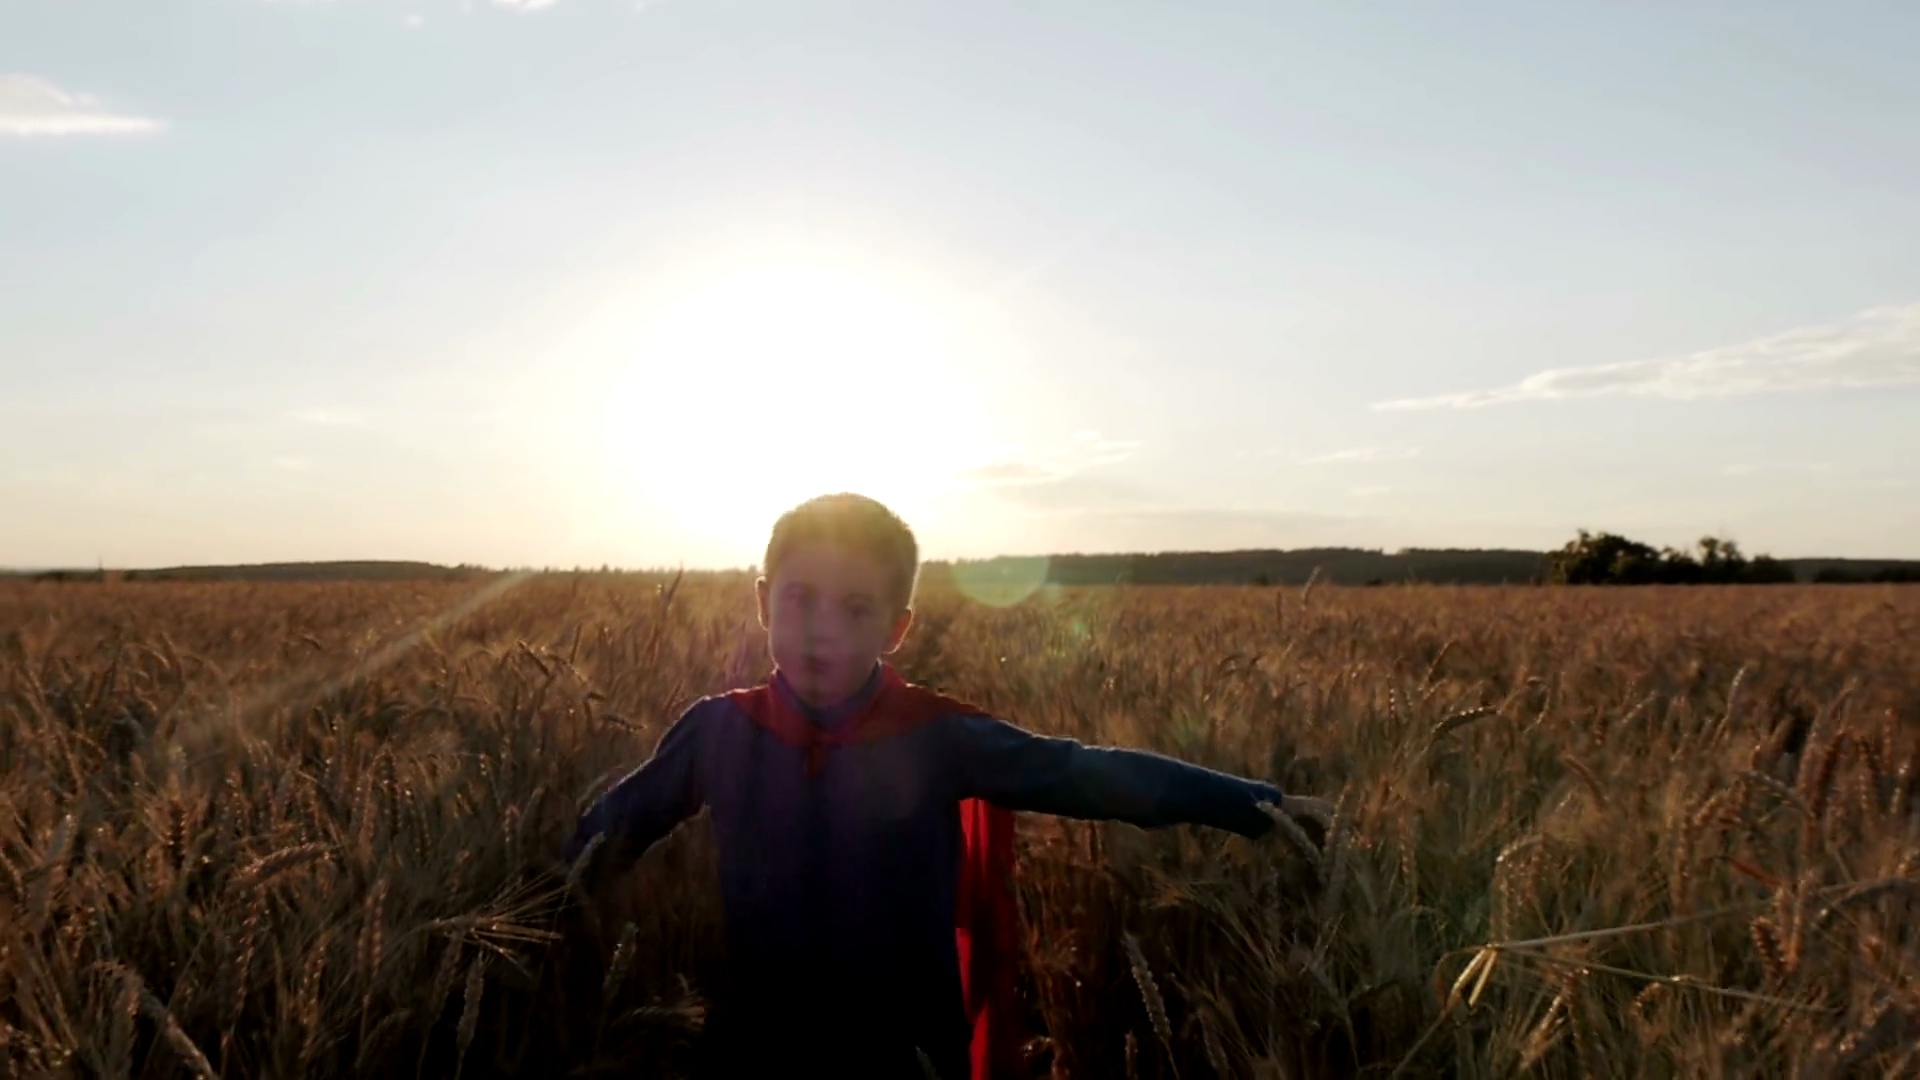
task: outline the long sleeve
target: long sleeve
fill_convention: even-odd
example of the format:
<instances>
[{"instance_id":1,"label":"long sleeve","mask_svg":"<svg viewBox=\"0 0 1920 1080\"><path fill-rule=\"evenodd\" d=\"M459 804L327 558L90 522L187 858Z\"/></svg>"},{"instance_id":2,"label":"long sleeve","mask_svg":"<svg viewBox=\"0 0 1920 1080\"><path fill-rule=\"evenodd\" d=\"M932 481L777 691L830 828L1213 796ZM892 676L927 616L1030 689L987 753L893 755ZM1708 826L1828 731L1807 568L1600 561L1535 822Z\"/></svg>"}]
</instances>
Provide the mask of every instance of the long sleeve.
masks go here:
<instances>
[{"instance_id":1,"label":"long sleeve","mask_svg":"<svg viewBox=\"0 0 1920 1080\"><path fill-rule=\"evenodd\" d=\"M689 709L662 737L652 757L609 790L582 817L565 851L566 862L573 863L596 834L608 837L600 863L613 869L631 863L682 821L700 811L706 800L701 779L700 763L704 717L699 704Z\"/></svg>"},{"instance_id":2,"label":"long sleeve","mask_svg":"<svg viewBox=\"0 0 1920 1080\"><path fill-rule=\"evenodd\" d=\"M1280 803L1281 791L1273 785L1233 776L1146 751L1087 746L1071 739L1040 736L989 716L953 718L953 760L960 773L962 797L976 797L1009 809L1091 820L1111 818L1148 829L1186 823L1225 829L1251 838L1266 834L1274 825L1257 803Z\"/></svg>"}]
</instances>

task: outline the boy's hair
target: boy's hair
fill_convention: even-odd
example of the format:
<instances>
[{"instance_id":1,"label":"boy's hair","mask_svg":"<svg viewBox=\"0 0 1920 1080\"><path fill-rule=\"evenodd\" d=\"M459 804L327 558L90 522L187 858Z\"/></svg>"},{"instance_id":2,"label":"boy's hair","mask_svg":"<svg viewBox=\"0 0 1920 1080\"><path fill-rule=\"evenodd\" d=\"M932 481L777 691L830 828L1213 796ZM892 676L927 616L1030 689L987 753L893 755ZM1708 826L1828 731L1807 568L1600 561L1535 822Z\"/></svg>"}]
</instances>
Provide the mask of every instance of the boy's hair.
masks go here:
<instances>
[{"instance_id":1,"label":"boy's hair","mask_svg":"<svg viewBox=\"0 0 1920 1080\"><path fill-rule=\"evenodd\" d=\"M812 543L828 544L868 557L885 567L889 574L890 598L902 607L910 606L917 580L919 554L915 537L905 522L880 502L858 494L840 493L815 497L785 512L775 523L765 554L764 574L771 582L787 557L796 547Z\"/></svg>"}]
</instances>

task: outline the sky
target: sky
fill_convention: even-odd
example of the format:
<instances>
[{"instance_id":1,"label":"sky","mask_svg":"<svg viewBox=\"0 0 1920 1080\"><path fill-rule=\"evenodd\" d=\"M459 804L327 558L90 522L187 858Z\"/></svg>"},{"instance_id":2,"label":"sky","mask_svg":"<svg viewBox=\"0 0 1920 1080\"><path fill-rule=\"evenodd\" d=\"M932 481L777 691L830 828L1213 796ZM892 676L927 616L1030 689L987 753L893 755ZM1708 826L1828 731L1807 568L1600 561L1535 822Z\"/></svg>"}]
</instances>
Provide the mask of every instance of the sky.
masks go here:
<instances>
[{"instance_id":1,"label":"sky","mask_svg":"<svg viewBox=\"0 0 1920 1080\"><path fill-rule=\"evenodd\" d=\"M810 495L852 489L883 499L913 525L926 557L1320 546L1554 548L1585 527L1679 546L1711 533L1778 556L1920 557L1920 40L1920 6L1907 3L1422 4L624 0L15 0L0 7L0 565L125 567L371 557L509 566L748 566L778 513Z\"/></svg>"}]
</instances>

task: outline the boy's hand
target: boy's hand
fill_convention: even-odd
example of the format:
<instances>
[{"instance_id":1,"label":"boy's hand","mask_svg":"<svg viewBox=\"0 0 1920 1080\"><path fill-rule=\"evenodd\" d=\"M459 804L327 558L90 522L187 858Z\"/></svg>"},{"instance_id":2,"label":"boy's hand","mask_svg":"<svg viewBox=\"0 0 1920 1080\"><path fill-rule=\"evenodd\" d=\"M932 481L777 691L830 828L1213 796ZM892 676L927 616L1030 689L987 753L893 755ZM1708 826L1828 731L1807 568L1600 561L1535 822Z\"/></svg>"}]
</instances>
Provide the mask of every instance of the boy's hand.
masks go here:
<instances>
[{"instance_id":1,"label":"boy's hand","mask_svg":"<svg viewBox=\"0 0 1920 1080\"><path fill-rule=\"evenodd\" d=\"M1294 817L1305 817L1318 824L1322 836L1326 835L1332 823L1332 803L1326 799L1305 798L1301 796L1281 796L1279 803L1260 803L1260 810L1273 820L1273 836L1284 839L1298 849L1308 862L1318 867L1322 849Z\"/></svg>"},{"instance_id":2,"label":"boy's hand","mask_svg":"<svg viewBox=\"0 0 1920 1080\"><path fill-rule=\"evenodd\" d=\"M1335 810L1335 803L1324 798L1283 795L1280 806L1281 811L1293 817L1304 817L1312 819L1324 827L1330 826Z\"/></svg>"}]
</instances>

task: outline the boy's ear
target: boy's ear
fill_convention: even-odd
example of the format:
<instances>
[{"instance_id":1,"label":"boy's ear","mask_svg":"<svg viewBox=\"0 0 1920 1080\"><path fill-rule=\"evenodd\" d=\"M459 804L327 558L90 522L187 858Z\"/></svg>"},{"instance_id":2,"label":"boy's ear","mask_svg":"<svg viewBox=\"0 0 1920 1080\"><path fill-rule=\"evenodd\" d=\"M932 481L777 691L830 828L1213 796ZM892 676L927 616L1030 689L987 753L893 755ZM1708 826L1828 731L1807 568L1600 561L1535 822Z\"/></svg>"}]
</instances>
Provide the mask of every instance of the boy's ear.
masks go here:
<instances>
[{"instance_id":1,"label":"boy's ear","mask_svg":"<svg viewBox=\"0 0 1920 1080\"><path fill-rule=\"evenodd\" d=\"M767 577L761 576L755 580L755 590L757 603L758 623L763 630L770 629L770 611L769 607L770 585Z\"/></svg>"},{"instance_id":2,"label":"boy's ear","mask_svg":"<svg viewBox=\"0 0 1920 1080\"><path fill-rule=\"evenodd\" d=\"M914 614L911 608L902 608L896 617L895 621L889 632L884 654L891 654L897 651L911 627Z\"/></svg>"}]
</instances>

